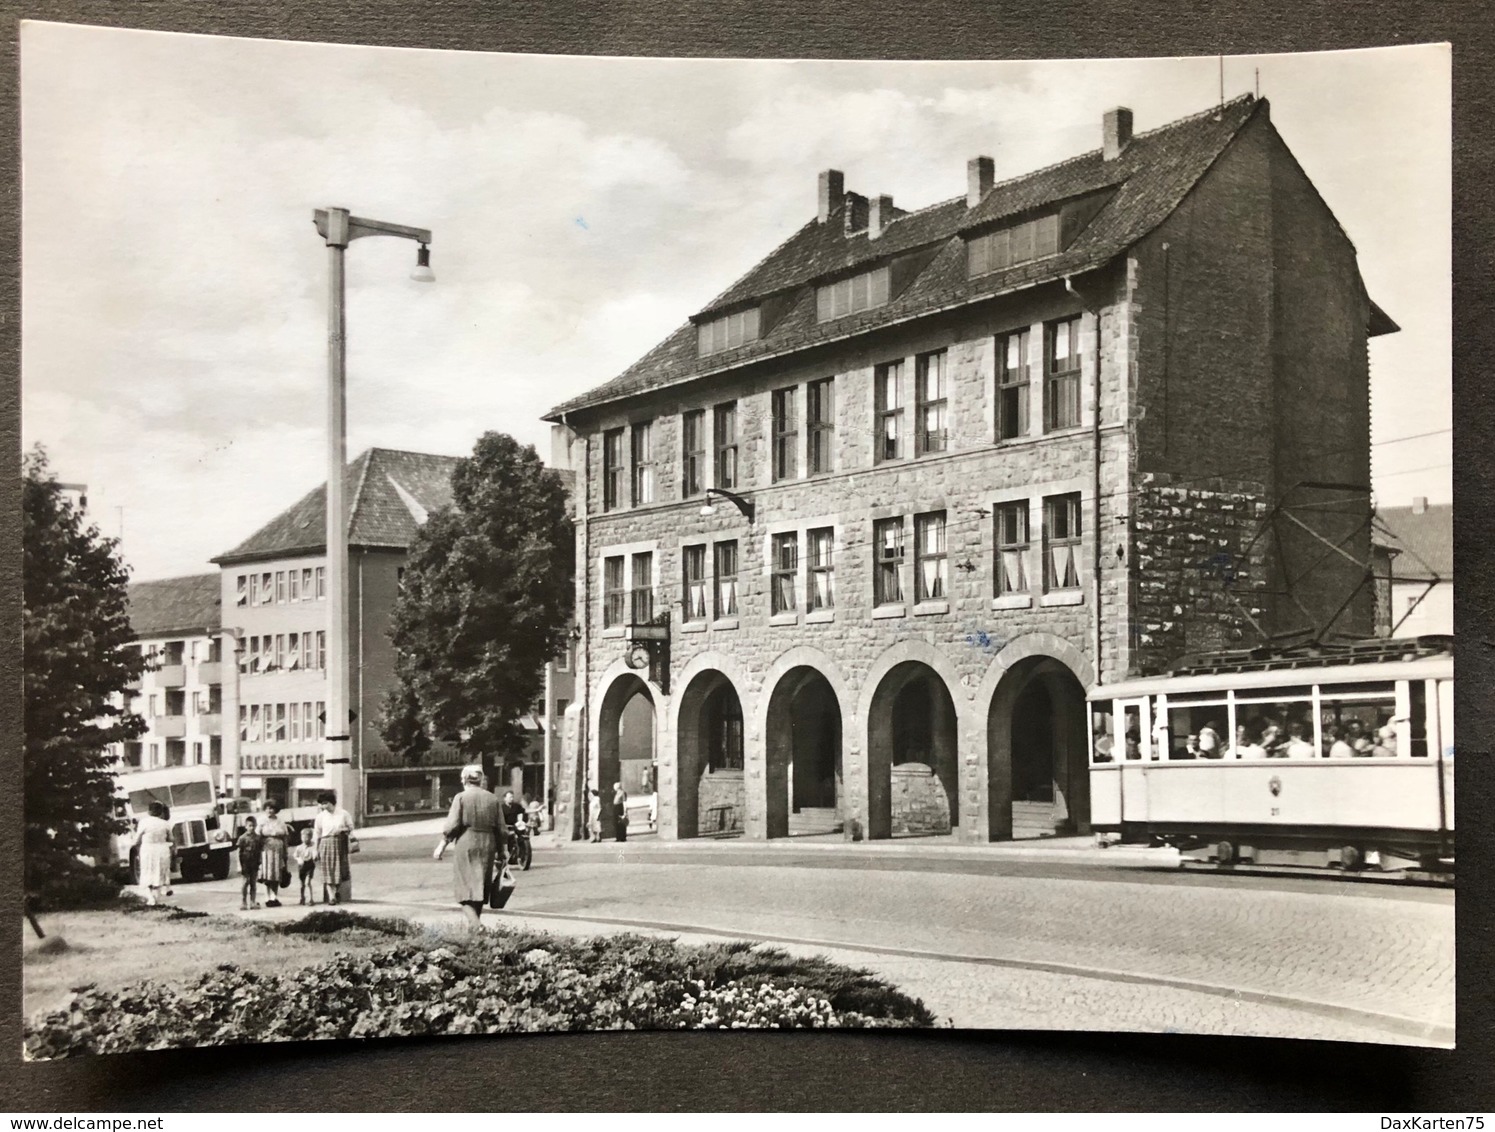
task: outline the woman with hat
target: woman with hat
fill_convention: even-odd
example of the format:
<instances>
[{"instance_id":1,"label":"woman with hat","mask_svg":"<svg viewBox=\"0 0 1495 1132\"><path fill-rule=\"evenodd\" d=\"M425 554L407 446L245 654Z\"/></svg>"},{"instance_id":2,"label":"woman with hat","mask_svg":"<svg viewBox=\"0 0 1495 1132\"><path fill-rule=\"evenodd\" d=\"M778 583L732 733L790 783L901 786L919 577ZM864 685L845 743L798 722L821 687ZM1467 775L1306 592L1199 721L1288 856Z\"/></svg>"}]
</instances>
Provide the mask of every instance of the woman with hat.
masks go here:
<instances>
[{"instance_id":1,"label":"woman with hat","mask_svg":"<svg viewBox=\"0 0 1495 1132\"><path fill-rule=\"evenodd\" d=\"M463 768L461 772L462 791L454 798L443 829L443 841L437 852L439 858L449 846L453 851L454 893L472 930L480 930L482 911L488 899L493 877L495 860L505 841L505 828L499 799L483 786L484 776L481 766L474 764Z\"/></svg>"}]
</instances>

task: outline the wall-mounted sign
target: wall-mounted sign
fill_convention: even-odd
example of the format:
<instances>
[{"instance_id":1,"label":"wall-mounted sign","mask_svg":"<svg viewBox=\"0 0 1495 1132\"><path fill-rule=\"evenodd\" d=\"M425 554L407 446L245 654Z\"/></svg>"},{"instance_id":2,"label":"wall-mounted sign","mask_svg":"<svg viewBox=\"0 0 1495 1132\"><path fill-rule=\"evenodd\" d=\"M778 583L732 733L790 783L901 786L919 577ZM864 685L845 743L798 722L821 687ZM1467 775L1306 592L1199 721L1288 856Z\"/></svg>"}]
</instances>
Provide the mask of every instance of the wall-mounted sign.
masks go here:
<instances>
[{"instance_id":1,"label":"wall-mounted sign","mask_svg":"<svg viewBox=\"0 0 1495 1132\"><path fill-rule=\"evenodd\" d=\"M322 752L304 753L243 753L240 758L241 770L247 772L302 771L322 771L324 767L324 756Z\"/></svg>"}]
</instances>

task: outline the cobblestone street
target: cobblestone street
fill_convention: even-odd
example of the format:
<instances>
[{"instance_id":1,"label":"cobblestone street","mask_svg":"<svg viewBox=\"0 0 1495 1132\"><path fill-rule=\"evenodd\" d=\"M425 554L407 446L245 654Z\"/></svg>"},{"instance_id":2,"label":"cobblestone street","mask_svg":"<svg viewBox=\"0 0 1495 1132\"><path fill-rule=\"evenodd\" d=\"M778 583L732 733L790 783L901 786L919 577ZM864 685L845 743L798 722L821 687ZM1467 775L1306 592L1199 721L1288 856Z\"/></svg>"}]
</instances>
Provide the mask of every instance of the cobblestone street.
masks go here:
<instances>
[{"instance_id":1,"label":"cobblestone street","mask_svg":"<svg viewBox=\"0 0 1495 1132\"><path fill-rule=\"evenodd\" d=\"M686 849L637 840L626 845L541 847L503 920L579 935L645 929L693 939L726 936L768 940L799 953L815 952L876 971L924 1000L940 1018L971 1028L1069 1028L1252 1034L1451 1045L1454 1019L1453 892L1322 880L1203 876L1151 870L920 853L871 859L850 849L816 853L728 844ZM458 918L449 900L450 867L431 862L425 839L370 842L356 866L356 908L435 922ZM179 888L179 902L202 910L233 911L238 889L226 882ZM296 915L299 909L251 912L257 917Z\"/></svg>"}]
</instances>

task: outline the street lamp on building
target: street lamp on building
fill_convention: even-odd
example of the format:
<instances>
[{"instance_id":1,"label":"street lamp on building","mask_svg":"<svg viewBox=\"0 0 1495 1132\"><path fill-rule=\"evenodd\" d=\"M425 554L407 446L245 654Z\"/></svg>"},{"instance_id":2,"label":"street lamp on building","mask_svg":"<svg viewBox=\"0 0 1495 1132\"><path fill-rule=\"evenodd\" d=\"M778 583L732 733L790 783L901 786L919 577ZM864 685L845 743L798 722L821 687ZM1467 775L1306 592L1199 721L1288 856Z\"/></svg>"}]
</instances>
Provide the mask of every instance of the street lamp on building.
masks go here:
<instances>
[{"instance_id":1,"label":"street lamp on building","mask_svg":"<svg viewBox=\"0 0 1495 1132\"><path fill-rule=\"evenodd\" d=\"M433 282L429 252L432 233L428 230L352 216L346 208L315 209L313 222L329 249L328 424L326 511L328 634L325 763L327 776L341 806L357 818L361 811L360 784L351 763L349 725L349 655L347 601L348 546L344 470L346 462L346 340L344 254L349 242L366 236L392 236L418 242L417 264L411 277L418 282Z\"/></svg>"},{"instance_id":2,"label":"street lamp on building","mask_svg":"<svg viewBox=\"0 0 1495 1132\"><path fill-rule=\"evenodd\" d=\"M709 517L715 513L715 506L713 502L713 497L719 497L726 500L735 506L747 519L750 524L754 521L755 509L753 502L731 491L714 487L706 489L705 496L705 501L701 509L701 515Z\"/></svg>"}]
</instances>

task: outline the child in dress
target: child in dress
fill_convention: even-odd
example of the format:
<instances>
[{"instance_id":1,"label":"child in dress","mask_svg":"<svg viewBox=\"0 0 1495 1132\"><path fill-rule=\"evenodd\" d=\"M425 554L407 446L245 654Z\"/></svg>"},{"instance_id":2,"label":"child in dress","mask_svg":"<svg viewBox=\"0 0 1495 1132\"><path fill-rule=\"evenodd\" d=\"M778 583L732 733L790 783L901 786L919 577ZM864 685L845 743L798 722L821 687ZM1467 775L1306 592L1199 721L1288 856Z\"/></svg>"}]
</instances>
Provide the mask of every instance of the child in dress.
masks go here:
<instances>
[{"instance_id":1,"label":"child in dress","mask_svg":"<svg viewBox=\"0 0 1495 1132\"><path fill-rule=\"evenodd\" d=\"M256 828L256 820L252 817L245 817L245 828L236 842L243 880L241 890L241 906L242 910L258 909L256 884L261 862L262 840Z\"/></svg>"},{"instance_id":2,"label":"child in dress","mask_svg":"<svg viewBox=\"0 0 1495 1132\"><path fill-rule=\"evenodd\" d=\"M301 843L293 850L292 855L298 866L300 885L300 902L303 906L309 903L316 904L314 882L317 854L313 841L313 833L310 827L303 829L301 833Z\"/></svg>"}]
</instances>

